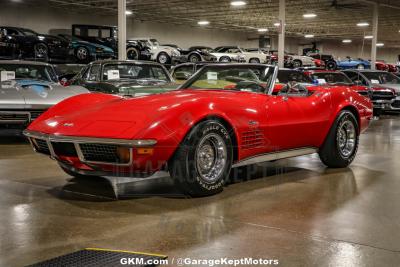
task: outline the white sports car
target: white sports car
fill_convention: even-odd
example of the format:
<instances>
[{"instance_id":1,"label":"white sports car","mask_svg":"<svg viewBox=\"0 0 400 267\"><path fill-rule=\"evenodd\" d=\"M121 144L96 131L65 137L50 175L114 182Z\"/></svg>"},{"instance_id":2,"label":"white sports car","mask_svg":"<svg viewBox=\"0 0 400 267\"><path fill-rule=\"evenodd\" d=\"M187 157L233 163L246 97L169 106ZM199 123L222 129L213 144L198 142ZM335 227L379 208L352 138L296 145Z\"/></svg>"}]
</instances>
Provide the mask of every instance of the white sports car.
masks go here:
<instances>
[{"instance_id":1,"label":"white sports car","mask_svg":"<svg viewBox=\"0 0 400 267\"><path fill-rule=\"evenodd\" d=\"M177 49L170 46L166 46L160 45L158 41L156 39L148 38L132 38L129 40L134 40L142 43L142 44L150 49L151 57L150 59L159 63L164 64L171 64L174 59L180 57L180 53Z\"/></svg>"},{"instance_id":2,"label":"white sports car","mask_svg":"<svg viewBox=\"0 0 400 267\"><path fill-rule=\"evenodd\" d=\"M244 56L245 62L250 63L265 63L267 62L267 58L265 54L260 51L248 51L238 46L222 46L216 48L215 51L221 53L225 53L236 54Z\"/></svg>"}]
</instances>

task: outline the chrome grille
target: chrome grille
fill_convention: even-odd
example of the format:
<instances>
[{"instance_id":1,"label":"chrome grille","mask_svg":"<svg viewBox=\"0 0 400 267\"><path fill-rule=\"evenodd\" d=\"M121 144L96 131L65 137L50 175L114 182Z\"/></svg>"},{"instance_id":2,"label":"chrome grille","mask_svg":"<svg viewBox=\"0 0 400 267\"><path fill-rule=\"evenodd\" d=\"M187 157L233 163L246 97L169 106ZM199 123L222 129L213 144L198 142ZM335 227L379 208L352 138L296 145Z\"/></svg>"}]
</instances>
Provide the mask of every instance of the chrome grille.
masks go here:
<instances>
[{"instance_id":1,"label":"chrome grille","mask_svg":"<svg viewBox=\"0 0 400 267\"><path fill-rule=\"evenodd\" d=\"M89 144L79 144L80 149L85 161L99 162L114 163L119 163L119 158L117 154L117 147L116 145L104 144L93 144L87 143Z\"/></svg>"},{"instance_id":2,"label":"chrome grille","mask_svg":"<svg viewBox=\"0 0 400 267\"><path fill-rule=\"evenodd\" d=\"M29 120L29 113L7 112L0 112L0 121L3 122L28 122Z\"/></svg>"},{"instance_id":3,"label":"chrome grille","mask_svg":"<svg viewBox=\"0 0 400 267\"><path fill-rule=\"evenodd\" d=\"M374 91L372 94L372 99L374 100L378 100L382 99L389 100L394 98L395 96L395 94L393 92L389 91Z\"/></svg>"}]
</instances>

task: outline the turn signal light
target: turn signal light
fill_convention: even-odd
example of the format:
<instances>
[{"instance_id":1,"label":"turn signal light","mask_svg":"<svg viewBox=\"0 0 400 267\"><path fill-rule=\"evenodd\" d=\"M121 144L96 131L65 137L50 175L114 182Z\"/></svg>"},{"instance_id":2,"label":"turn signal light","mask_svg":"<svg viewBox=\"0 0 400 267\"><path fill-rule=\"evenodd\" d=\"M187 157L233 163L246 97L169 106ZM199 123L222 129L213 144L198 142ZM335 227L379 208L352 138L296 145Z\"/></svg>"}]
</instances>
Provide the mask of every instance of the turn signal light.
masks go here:
<instances>
[{"instance_id":1,"label":"turn signal light","mask_svg":"<svg viewBox=\"0 0 400 267\"><path fill-rule=\"evenodd\" d=\"M119 159L120 163L129 163L130 161L130 157L131 153L130 152L130 148L128 147L117 147L117 149L116 153Z\"/></svg>"},{"instance_id":2,"label":"turn signal light","mask_svg":"<svg viewBox=\"0 0 400 267\"><path fill-rule=\"evenodd\" d=\"M137 154L140 155L152 155L154 150L153 148L137 148Z\"/></svg>"}]
</instances>

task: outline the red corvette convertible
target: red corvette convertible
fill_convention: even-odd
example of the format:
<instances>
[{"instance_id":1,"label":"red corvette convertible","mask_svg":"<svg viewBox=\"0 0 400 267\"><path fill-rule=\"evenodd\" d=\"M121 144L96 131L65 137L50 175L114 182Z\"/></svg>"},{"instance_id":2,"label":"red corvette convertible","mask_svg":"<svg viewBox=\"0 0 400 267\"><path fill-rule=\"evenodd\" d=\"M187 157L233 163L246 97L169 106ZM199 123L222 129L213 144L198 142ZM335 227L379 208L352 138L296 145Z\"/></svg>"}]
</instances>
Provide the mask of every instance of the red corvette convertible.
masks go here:
<instances>
[{"instance_id":1,"label":"red corvette convertible","mask_svg":"<svg viewBox=\"0 0 400 267\"><path fill-rule=\"evenodd\" d=\"M228 179L231 168L245 165L314 153L319 153L322 162L329 167L346 167L352 162L356 155L360 133L367 128L372 117L372 105L370 101L347 87L336 86L332 88L305 85L291 81L276 94L272 94L277 75L277 67L259 64L214 64L205 66L177 90L161 94L132 98L96 93L82 95L70 98L50 109L31 124L25 132L35 150L56 160L64 171L76 177L95 176L148 176L160 170L168 170L173 180L187 193L193 196L200 196L214 194L222 190L224 183Z\"/></svg>"}]
</instances>

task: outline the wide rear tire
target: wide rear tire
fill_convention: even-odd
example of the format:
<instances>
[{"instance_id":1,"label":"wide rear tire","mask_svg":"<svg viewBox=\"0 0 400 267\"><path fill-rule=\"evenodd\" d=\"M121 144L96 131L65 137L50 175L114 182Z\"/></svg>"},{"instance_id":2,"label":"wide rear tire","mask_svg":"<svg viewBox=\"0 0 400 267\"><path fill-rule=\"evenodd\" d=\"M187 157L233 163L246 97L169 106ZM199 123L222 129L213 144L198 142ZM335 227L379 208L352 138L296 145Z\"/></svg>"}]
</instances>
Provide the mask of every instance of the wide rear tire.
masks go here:
<instances>
[{"instance_id":1,"label":"wide rear tire","mask_svg":"<svg viewBox=\"0 0 400 267\"><path fill-rule=\"evenodd\" d=\"M358 149L359 137L359 128L357 120L353 113L347 110L342 110L339 114L330 130L326 139L319 151L319 155L323 163L327 166L333 168L343 168L348 166L354 159L356 155Z\"/></svg>"},{"instance_id":2,"label":"wide rear tire","mask_svg":"<svg viewBox=\"0 0 400 267\"><path fill-rule=\"evenodd\" d=\"M233 150L232 141L228 131L218 120L207 120L196 125L185 138L180 145L168 165L170 174L176 185L186 193L194 197L212 195L222 191L225 183L229 178L229 174L231 169L233 158Z\"/></svg>"}]
</instances>

